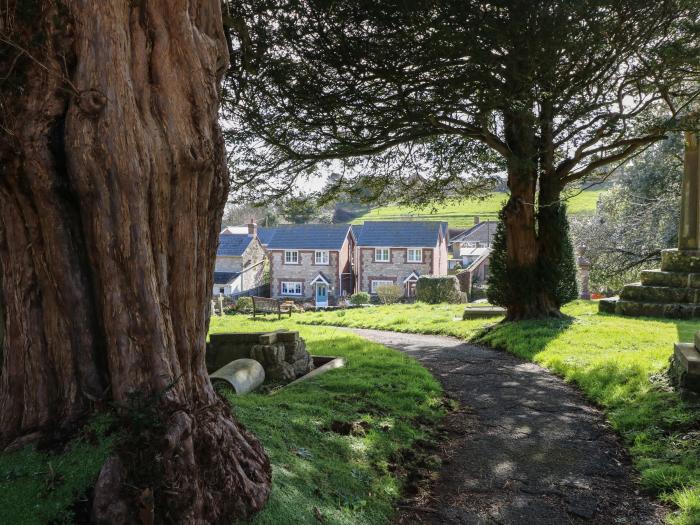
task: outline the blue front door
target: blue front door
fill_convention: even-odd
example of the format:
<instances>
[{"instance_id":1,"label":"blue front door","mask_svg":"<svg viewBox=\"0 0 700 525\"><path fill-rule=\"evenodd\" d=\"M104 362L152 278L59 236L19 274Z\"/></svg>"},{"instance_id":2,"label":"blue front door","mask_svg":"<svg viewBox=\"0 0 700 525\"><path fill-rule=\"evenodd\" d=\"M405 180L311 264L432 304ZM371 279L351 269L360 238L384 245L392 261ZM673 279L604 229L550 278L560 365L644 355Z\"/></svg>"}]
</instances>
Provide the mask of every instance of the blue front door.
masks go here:
<instances>
[{"instance_id":1,"label":"blue front door","mask_svg":"<svg viewBox=\"0 0 700 525\"><path fill-rule=\"evenodd\" d=\"M327 306L328 302L328 292L327 285L322 283L316 283L316 306Z\"/></svg>"}]
</instances>

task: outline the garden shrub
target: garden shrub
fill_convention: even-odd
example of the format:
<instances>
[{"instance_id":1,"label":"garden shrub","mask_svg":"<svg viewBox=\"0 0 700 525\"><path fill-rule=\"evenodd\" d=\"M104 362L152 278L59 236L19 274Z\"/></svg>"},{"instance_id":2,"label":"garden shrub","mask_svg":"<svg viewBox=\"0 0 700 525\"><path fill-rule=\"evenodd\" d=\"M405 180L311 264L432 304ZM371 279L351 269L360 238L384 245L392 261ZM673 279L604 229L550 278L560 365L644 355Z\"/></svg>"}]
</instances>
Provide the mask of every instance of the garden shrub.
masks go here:
<instances>
[{"instance_id":1,"label":"garden shrub","mask_svg":"<svg viewBox=\"0 0 700 525\"><path fill-rule=\"evenodd\" d=\"M421 276L416 283L416 300L430 304L445 303L459 303L464 301L464 295L461 291L458 279L454 275L443 277L435 277Z\"/></svg>"},{"instance_id":2,"label":"garden shrub","mask_svg":"<svg viewBox=\"0 0 700 525\"><path fill-rule=\"evenodd\" d=\"M251 297L247 297L239 297L236 303L236 310L241 313L248 312L252 312L253 308L253 301Z\"/></svg>"},{"instance_id":3,"label":"garden shrub","mask_svg":"<svg viewBox=\"0 0 700 525\"><path fill-rule=\"evenodd\" d=\"M386 285L378 286L376 290L377 295L380 301L384 304L392 304L398 302L403 296L403 290L401 286L394 284L390 285Z\"/></svg>"},{"instance_id":4,"label":"garden shrub","mask_svg":"<svg viewBox=\"0 0 700 525\"><path fill-rule=\"evenodd\" d=\"M350 297L350 303L357 306L365 304L369 304L371 298L369 293L365 292L357 292Z\"/></svg>"}]
</instances>

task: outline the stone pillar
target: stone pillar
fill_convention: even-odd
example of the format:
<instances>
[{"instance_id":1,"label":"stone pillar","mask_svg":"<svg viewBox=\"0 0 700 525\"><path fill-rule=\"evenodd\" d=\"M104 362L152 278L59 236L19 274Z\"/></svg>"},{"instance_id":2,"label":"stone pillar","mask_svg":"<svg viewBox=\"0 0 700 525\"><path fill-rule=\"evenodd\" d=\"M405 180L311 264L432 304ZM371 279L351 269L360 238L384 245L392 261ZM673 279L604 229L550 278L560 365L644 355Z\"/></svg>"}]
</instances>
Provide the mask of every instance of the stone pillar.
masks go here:
<instances>
[{"instance_id":1,"label":"stone pillar","mask_svg":"<svg viewBox=\"0 0 700 525\"><path fill-rule=\"evenodd\" d=\"M219 299L218 297L219 305L219 315L222 316L224 315L223 302L223 298L222 294L219 294Z\"/></svg>"},{"instance_id":2,"label":"stone pillar","mask_svg":"<svg viewBox=\"0 0 700 525\"><path fill-rule=\"evenodd\" d=\"M587 246L583 245L577 249L578 258L577 256L578 277L579 285L579 297L586 300L590 299L589 281L590 267L591 266L590 261L585 257L586 247Z\"/></svg>"},{"instance_id":3,"label":"stone pillar","mask_svg":"<svg viewBox=\"0 0 700 525\"><path fill-rule=\"evenodd\" d=\"M692 264L692 260L698 258L700 247L700 154L698 137L696 133L685 132L685 152L678 248L677 260L689 259L688 268L690 272L697 271L698 264ZM695 335L693 343L677 343L674 348L674 354L671 367L671 376L675 383L680 387L682 392L693 392L696 398L700 395L700 330ZM688 280L688 285L692 285L692 272Z\"/></svg>"},{"instance_id":4,"label":"stone pillar","mask_svg":"<svg viewBox=\"0 0 700 525\"><path fill-rule=\"evenodd\" d=\"M685 154L684 171L682 185L680 225L679 227L678 246L679 251L695 251L700 250L700 163L698 135L694 133L685 133Z\"/></svg>"}]
</instances>

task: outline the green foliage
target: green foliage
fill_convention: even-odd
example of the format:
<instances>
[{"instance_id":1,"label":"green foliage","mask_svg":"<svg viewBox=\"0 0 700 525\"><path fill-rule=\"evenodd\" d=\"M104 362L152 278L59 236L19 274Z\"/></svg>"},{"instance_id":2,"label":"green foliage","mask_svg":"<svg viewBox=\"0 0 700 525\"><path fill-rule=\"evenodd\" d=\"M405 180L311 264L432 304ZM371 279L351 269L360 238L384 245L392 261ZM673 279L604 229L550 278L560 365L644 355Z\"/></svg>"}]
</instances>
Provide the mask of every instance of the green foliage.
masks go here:
<instances>
[{"instance_id":1,"label":"green foliage","mask_svg":"<svg viewBox=\"0 0 700 525\"><path fill-rule=\"evenodd\" d=\"M591 261L590 283L593 290L616 292L625 284L639 280L640 270L658 268L661 250L677 246L682 173L683 169L683 142L680 134L673 134L666 140L652 146L633 161L624 166L615 186L609 191L602 195L595 216L572 218L572 233L577 246L586 245L586 257Z\"/></svg>"},{"instance_id":2,"label":"green foliage","mask_svg":"<svg viewBox=\"0 0 700 525\"><path fill-rule=\"evenodd\" d=\"M251 394L244 396L227 395L239 420L260 438L271 460L273 472L272 496L263 511L251 519L251 525L306 525L319 523L315 508L327 525L372 525L390 522L404 480L392 464L402 451L412 448L417 440L432 439L432 428L442 417L441 390L438 382L412 358L349 333L330 328L302 326L288 320L256 321L238 316L211 319L211 332L275 330L281 328L299 330L312 354L343 356L347 361L347 367L328 372L311 380L279 391L273 395ZM342 435L331 430L333 421L347 423L360 422L365 428L364 433ZM346 310L347 315L368 310L363 308ZM335 318L341 312L327 312Z\"/></svg>"},{"instance_id":3,"label":"green foliage","mask_svg":"<svg viewBox=\"0 0 700 525\"><path fill-rule=\"evenodd\" d=\"M360 291L354 294L350 297L350 303L353 305L360 305L369 304L371 298L369 293Z\"/></svg>"},{"instance_id":4,"label":"green foliage","mask_svg":"<svg viewBox=\"0 0 700 525\"><path fill-rule=\"evenodd\" d=\"M236 304L236 310L240 313L245 313L252 312L253 308L253 301L251 297L243 296L237 299Z\"/></svg>"},{"instance_id":5,"label":"green foliage","mask_svg":"<svg viewBox=\"0 0 700 525\"><path fill-rule=\"evenodd\" d=\"M401 286L394 284L389 285L382 285L377 287L376 292L379 299L382 304L392 304L398 302L403 296L403 290Z\"/></svg>"},{"instance_id":6,"label":"green foliage","mask_svg":"<svg viewBox=\"0 0 700 525\"><path fill-rule=\"evenodd\" d=\"M454 276L437 277L427 276L420 276L416 284L416 300L429 304L448 303L458 303L463 301L463 295L461 291L458 279Z\"/></svg>"},{"instance_id":7,"label":"green foliage","mask_svg":"<svg viewBox=\"0 0 700 525\"><path fill-rule=\"evenodd\" d=\"M490 303L505 307L518 303L522 297L531 297L542 290L550 290L558 305L560 306L576 299L578 295L576 276L576 263L573 247L569 233L569 228L565 205L563 204L552 210L547 210L547 220L552 222L555 228L557 244L550 246L539 258L538 266L526 267L515 267L509 264L507 253L507 232L504 224L505 210L500 211L499 220L493 239L489 270L487 297Z\"/></svg>"},{"instance_id":8,"label":"green foliage","mask_svg":"<svg viewBox=\"0 0 700 525\"><path fill-rule=\"evenodd\" d=\"M676 510L667 519L672 525L697 525L700 521L700 417L700 411L681 400L678 393L669 388L666 373L675 340L690 342L700 327L700 321L641 319L597 314L597 301L575 301L565 306L562 311L573 319L529 321L492 325L498 319L459 320L463 307L456 305L433 306L422 304L377 307L371 314L363 310L350 310L343 319L333 318L327 313L303 314L299 322L392 330L404 332L448 335L473 340L503 349L544 366L576 384L591 400L605 409L607 418L623 439L641 475L642 484L661 499L675 505ZM483 335L483 329L489 325L493 327Z\"/></svg>"}]
</instances>

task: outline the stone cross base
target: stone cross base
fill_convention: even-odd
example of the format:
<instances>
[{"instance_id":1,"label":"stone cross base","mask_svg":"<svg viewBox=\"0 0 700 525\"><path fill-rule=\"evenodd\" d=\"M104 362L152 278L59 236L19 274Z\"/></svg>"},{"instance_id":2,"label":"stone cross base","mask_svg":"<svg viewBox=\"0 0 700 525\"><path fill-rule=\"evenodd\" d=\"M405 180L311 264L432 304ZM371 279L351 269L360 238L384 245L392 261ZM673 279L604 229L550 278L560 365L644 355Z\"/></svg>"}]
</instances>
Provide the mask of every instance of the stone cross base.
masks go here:
<instances>
[{"instance_id":1,"label":"stone cross base","mask_svg":"<svg viewBox=\"0 0 700 525\"><path fill-rule=\"evenodd\" d=\"M670 249L662 251L662 259L661 270L644 270L641 275L641 282L624 286L619 298L605 299L599 302L599 311L606 313L613 313L622 315L687 319L700 318L700 251Z\"/></svg>"},{"instance_id":2,"label":"stone cross base","mask_svg":"<svg viewBox=\"0 0 700 525\"><path fill-rule=\"evenodd\" d=\"M672 360L671 371L671 375L674 381L681 389L685 389L693 392L700 393L700 352L697 347L700 334L696 334L696 343L676 343L674 346L674 354Z\"/></svg>"}]
</instances>

